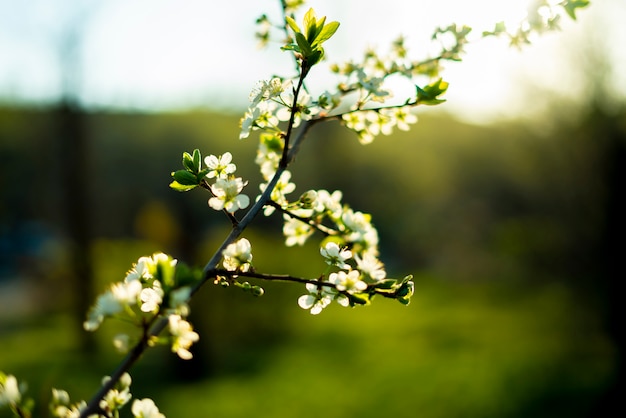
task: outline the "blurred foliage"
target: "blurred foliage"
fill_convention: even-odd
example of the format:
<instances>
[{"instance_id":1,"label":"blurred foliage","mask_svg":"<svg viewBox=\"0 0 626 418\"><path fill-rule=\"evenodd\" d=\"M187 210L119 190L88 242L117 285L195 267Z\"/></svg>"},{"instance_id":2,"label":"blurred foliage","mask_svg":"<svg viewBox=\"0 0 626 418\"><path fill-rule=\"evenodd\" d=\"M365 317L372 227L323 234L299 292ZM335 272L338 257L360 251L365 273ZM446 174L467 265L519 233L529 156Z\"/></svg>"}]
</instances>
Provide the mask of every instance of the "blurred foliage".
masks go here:
<instances>
[{"instance_id":1,"label":"blurred foliage","mask_svg":"<svg viewBox=\"0 0 626 418\"><path fill-rule=\"evenodd\" d=\"M296 196L310 188L340 189L353 208L371 213L381 236L381 257L391 275L417 274L415 299L409 308L385 301L357 312L335 308L315 318L297 307L296 298L305 291L297 285L264 285L267 293L259 299L234 289L207 286L193 300L191 321L202 335L192 362L182 362L162 350L151 351L134 372L136 397L153 396L168 416L354 416L497 417L587 416L598 396L610 385L618 354L605 330L603 280L599 263L607 195L600 134L601 118L583 127L571 121L552 129L517 122L488 126L467 125L442 114L428 114L409 132L381 138L365 147L336 123L322 125L305 141L292 170ZM88 173L93 239L92 249L97 290L120 278L137 258L160 249L190 264L203 265L227 233L230 223L207 206L208 195L202 191L182 194L169 190L170 172L178 168L183 151L199 148L204 155L231 152L252 198L257 193L260 177L254 165L254 137L238 142L238 115L197 112L164 114L91 113L83 115L89 142ZM103 348L101 362L76 351L78 337L68 329L67 302L76 297L64 277L68 270L67 237L62 210L63 186L59 173L66 162L56 156L55 118L48 109L0 109L0 286L31 286L29 315L20 317L0 308L0 368L30 382L31 396L45 402L51 385L68 389L73 397L89 397L104 374L111 372L118 356ZM301 248L282 247L280 216L263 219L244 234L251 242L258 271L314 276L324 267L314 243ZM110 328L95 335L107 347L115 330ZM176 410L182 402L189 410Z\"/></svg>"}]
</instances>

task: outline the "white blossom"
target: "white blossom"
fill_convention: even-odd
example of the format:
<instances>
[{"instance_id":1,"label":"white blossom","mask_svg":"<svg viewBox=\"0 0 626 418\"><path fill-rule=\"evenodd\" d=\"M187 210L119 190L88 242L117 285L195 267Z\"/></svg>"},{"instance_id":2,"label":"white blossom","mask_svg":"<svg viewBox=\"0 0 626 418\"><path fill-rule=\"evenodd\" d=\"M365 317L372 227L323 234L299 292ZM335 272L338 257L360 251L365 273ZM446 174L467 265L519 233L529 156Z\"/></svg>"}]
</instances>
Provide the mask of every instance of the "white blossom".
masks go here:
<instances>
[{"instance_id":1,"label":"white blossom","mask_svg":"<svg viewBox=\"0 0 626 418\"><path fill-rule=\"evenodd\" d=\"M251 261L252 261L251 246L250 242L245 238L241 238L236 242L228 245L222 254L224 258L222 262L224 268L230 271L246 271L249 269Z\"/></svg>"},{"instance_id":2,"label":"white blossom","mask_svg":"<svg viewBox=\"0 0 626 418\"><path fill-rule=\"evenodd\" d=\"M283 233L286 238L285 245L289 247L296 245L303 245L306 241L314 232L313 227L306 223L294 218L285 215L284 218Z\"/></svg>"},{"instance_id":3,"label":"white blossom","mask_svg":"<svg viewBox=\"0 0 626 418\"><path fill-rule=\"evenodd\" d=\"M228 178L228 176L236 171L236 165L232 163L232 155L229 151L219 156L211 155L205 157L205 162L206 166L211 170L205 175L209 178Z\"/></svg>"},{"instance_id":4,"label":"white blossom","mask_svg":"<svg viewBox=\"0 0 626 418\"><path fill-rule=\"evenodd\" d=\"M344 291L352 294L353 293L361 292L367 288L367 285L364 281L360 280L360 272L357 270L351 270L348 272L344 271L340 271L336 273L331 273L329 277L329 282L333 283L338 291Z\"/></svg>"},{"instance_id":5,"label":"white blossom","mask_svg":"<svg viewBox=\"0 0 626 418\"><path fill-rule=\"evenodd\" d=\"M14 405L18 404L21 400L21 394L19 386L16 377L12 375L8 375L4 376L0 373L0 407L7 405Z\"/></svg>"},{"instance_id":6,"label":"white blossom","mask_svg":"<svg viewBox=\"0 0 626 418\"><path fill-rule=\"evenodd\" d=\"M181 359L192 359L192 354L189 349L193 343L199 340L199 336L192 328L191 324L183 319L180 315L175 314L168 316L170 334L174 337L172 344L172 352L176 352Z\"/></svg>"},{"instance_id":7,"label":"white blossom","mask_svg":"<svg viewBox=\"0 0 626 418\"><path fill-rule=\"evenodd\" d=\"M155 404L153 400L148 398L140 399L136 399L133 403L131 409L132 414L136 418L165 418L164 414L160 413L158 408Z\"/></svg>"},{"instance_id":8,"label":"white blossom","mask_svg":"<svg viewBox=\"0 0 626 418\"><path fill-rule=\"evenodd\" d=\"M345 261L352 258L352 251L345 249L342 250L337 243L333 242L328 242L325 246L320 249L320 253L326 260L327 264L336 266L342 269L346 269L351 266Z\"/></svg>"},{"instance_id":9,"label":"white blossom","mask_svg":"<svg viewBox=\"0 0 626 418\"><path fill-rule=\"evenodd\" d=\"M241 178L236 178L234 179L218 179L215 184L211 185L210 187L214 197L210 198L208 202L210 207L216 210L225 210L232 213L239 209L245 209L249 204L249 197L246 195L240 194L247 182L244 183Z\"/></svg>"},{"instance_id":10,"label":"white blossom","mask_svg":"<svg viewBox=\"0 0 626 418\"><path fill-rule=\"evenodd\" d=\"M358 254L354 256L357 263L357 268L365 275L376 281L385 280L386 274L383 263L379 261L377 257L373 253L369 252L365 252L361 258Z\"/></svg>"},{"instance_id":11,"label":"white blossom","mask_svg":"<svg viewBox=\"0 0 626 418\"><path fill-rule=\"evenodd\" d=\"M308 290L309 294L298 297L298 304L302 309L309 310L312 315L317 315L332 302L336 295L334 291L325 286L320 286L310 283L306 283L306 289Z\"/></svg>"},{"instance_id":12,"label":"white blossom","mask_svg":"<svg viewBox=\"0 0 626 418\"><path fill-rule=\"evenodd\" d=\"M140 299L142 303L140 307L141 311L146 312L151 312L155 313L159 310L159 306L161 305L164 294L160 281L154 280L152 287L145 288L141 290L140 295Z\"/></svg>"}]
</instances>

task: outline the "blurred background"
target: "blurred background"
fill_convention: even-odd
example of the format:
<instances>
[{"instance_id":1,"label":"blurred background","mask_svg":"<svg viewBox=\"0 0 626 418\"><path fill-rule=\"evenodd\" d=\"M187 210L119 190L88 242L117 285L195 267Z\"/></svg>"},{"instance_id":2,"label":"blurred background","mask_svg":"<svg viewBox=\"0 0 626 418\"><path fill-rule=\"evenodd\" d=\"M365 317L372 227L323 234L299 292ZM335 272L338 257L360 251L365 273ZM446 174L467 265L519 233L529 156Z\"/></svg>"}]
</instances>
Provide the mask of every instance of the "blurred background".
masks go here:
<instances>
[{"instance_id":1,"label":"blurred background","mask_svg":"<svg viewBox=\"0 0 626 418\"><path fill-rule=\"evenodd\" d=\"M626 114L625 4L619 0L604 0L578 12L579 22L562 21L562 31L548 34L520 51L497 39L470 45L465 62L447 66L448 102L438 108L418 109L419 123L410 131L382 137L365 147L336 122L319 126L305 142L292 171L298 194L310 188L340 189L351 207L371 214L381 236L381 256L391 277L415 276L415 297L408 308L387 299L353 310L332 306L315 318L295 304L304 289L294 285L264 285L267 294L258 299L234 290L207 286L193 300L191 321L201 334L192 361L182 362L165 349L154 349L132 370L134 397L152 397L167 416L227 417L596 417L623 406L624 309L622 301ZM26 2L0 1L0 370L29 382L29 395L45 406L52 386L67 389L74 400L87 399L121 359L109 342L121 325L107 324L93 336L82 331L82 319L98 292L121 278L138 257L162 250L189 264L203 266L229 230L229 222L208 208L204 192L180 194L169 189L170 172L179 168L182 152L198 148L206 155L231 151L253 197L261 178L252 162L256 149L254 138L238 141L238 122L255 81L292 71L291 59L274 45L265 51L256 48L254 20L263 13L278 17L277 1L202 2L37 0ZM403 33L415 57L427 54L433 28L455 22L473 25L476 36L501 19L514 23L524 16L526 1L385 1L319 1L306 3L342 26L326 49L329 63L359 57L368 45L385 49L391 40ZM315 242L300 248L283 248L278 217L263 219L247 232L258 271L314 276L322 269ZM333 83L321 66L313 71L311 85L323 90Z\"/></svg>"}]
</instances>

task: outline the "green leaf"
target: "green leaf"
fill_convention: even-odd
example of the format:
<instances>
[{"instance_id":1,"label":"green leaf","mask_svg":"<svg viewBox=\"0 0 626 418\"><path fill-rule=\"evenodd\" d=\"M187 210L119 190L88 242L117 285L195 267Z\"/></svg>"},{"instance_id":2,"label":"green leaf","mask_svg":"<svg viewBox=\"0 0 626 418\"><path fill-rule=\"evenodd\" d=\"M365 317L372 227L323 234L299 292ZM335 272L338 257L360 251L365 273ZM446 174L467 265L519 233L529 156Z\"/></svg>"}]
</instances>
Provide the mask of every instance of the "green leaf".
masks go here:
<instances>
[{"instance_id":1,"label":"green leaf","mask_svg":"<svg viewBox=\"0 0 626 418\"><path fill-rule=\"evenodd\" d=\"M179 262L176 265L176 285L179 287L192 285L197 283L202 280L202 270L198 268L193 268L183 263Z\"/></svg>"},{"instance_id":2,"label":"green leaf","mask_svg":"<svg viewBox=\"0 0 626 418\"><path fill-rule=\"evenodd\" d=\"M446 91L448 87L448 83L444 81L441 78L423 88L416 85L417 95L417 100L418 104L432 105L436 105L445 102L445 99L441 99L437 98Z\"/></svg>"},{"instance_id":3,"label":"green leaf","mask_svg":"<svg viewBox=\"0 0 626 418\"><path fill-rule=\"evenodd\" d=\"M295 33L301 33L301 31L299 27L293 18L286 16L286 21L288 25L294 32Z\"/></svg>"},{"instance_id":4,"label":"green leaf","mask_svg":"<svg viewBox=\"0 0 626 418\"><path fill-rule=\"evenodd\" d=\"M501 21L501 22L496 23L495 27L493 31L484 31L482 34L483 37L490 36L498 36L506 32L506 27L505 23Z\"/></svg>"},{"instance_id":5,"label":"green leaf","mask_svg":"<svg viewBox=\"0 0 626 418\"><path fill-rule=\"evenodd\" d=\"M211 170L209 169L205 169L201 171L200 171L196 174L196 178L198 182L198 184L201 183L201 182Z\"/></svg>"},{"instance_id":6,"label":"green leaf","mask_svg":"<svg viewBox=\"0 0 626 418\"><path fill-rule=\"evenodd\" d=\"M386 279L375 283L375 284L371 286L376 289L385 290L389 290L393 289L396 285L396 280L392 279Z\"/></svg>"},{"instance_id":7,"label":"green leaf","mask_svg":"<svg viewBox=\"0 0 626 418\"><path fill-rule=\"evenodd\" d=\"M313 53L311 46L305 37L302 33L296 33L295 35L297 44L300 48L301 52L304 56L305 58L310 57Z\"/></svg>"},{"instance_id":8,"label":"green leaf","mask_svg":"<svg viewBox=\"0 0 626 418\"><path fill-rule=\"evenodd\" d=\"M410 304L410 298L408 297L402 297L397 299L400 303L406 306Z\"/></svg>"},{"instance_id":9,"label":"green leaf","mask_svg":"<svg viewBox=\"0 0 626 418\"><path fill-rule=\"evenodd\" d=\"M193 172L196 173L200 171L201 163L201 154L199 150L197 149L196 148L193 152L193 163L194 165Z\"/></svg>"},{"instance_id":10,"label":"green leaf","mask_svg":"<svg viewBox=\"0 0 626 418\"><path fill-rule=\"evenodd\" d=\"M185 185L181 184L176 181L174 181L169 184L169 187L177 191L183 192L188 191L193 189L198 186L196 185Z\"/></svg>"},{"instance_id":11,"label":"green leaf","mask_svg":"<svg viewBox=\"0 0 626 418\"><path fill-rule=\"evenodd\" d=\"M589 1L587 0L574 0L572 1L565 1L562 5L567 14L574 20L576 20L576 9L585 7L589 5Z\"/></svg>"},{"instance_id":12,"label":"green leaf","mask_svg":"<svg viewBox=\"0 0 626 418\"><path fill-rule=\"evenodd\" d=\"M313 46L320 45L324 42L332 37L335 33L340 25L339 22L333 21L324 26L318 36L316 36L314 43L313 41Z\"/></svg>"},{"instance_id":13,"label":"green leaf","mask_svg":"<svg viewBox=\"0 0 626 418\"><path fill-rule=\"evenodd\" d=\"M281 47L281 49L285 51L290 50L295 51L299 53L301 53L301 51L298 45L296 44L288 44L286 45Z\"/></svg>"},{"instance_id":14,"label":"green leaf","mask_svg":"<svg viewBox=\"0 0 626 418\"><path fill-rule=\"evenodd\" d=\"M316 22L315 26L314 31L311 31L310 35L307 39L313 44L323 29L326 18L325 16L324 16Z\"/></svg>"},{"instance_id":15,"label":"green leaf","mask_svg":"<svg viewBox=\"0 0 626 418\"><path fill-rule=\"evenodd\" d=\"M156 277L161 283L164 287L166 291L167 290L175 286L176 267L171 264L171 259L165 261L158 261L156 268Z\"/></svg>"},{"instance_id":16,"label":"green leaf","mask_svg":"<svg viewBox=\"0 0 626 418\"><path fill-rule=\"evenodd\" d=\"M194 165L193 158L188 152L184 152L183 154L183 158L182 162L183 166L184 167L188 170L193 171Z\"/></svg>"},{"instance_id":17,"label":"green leaf","mask_svg":"<svg viewBox=\"0 0 626 418\"><path fill-rule=\"evenodd\" d=\"M183 185L189 185L197 186L199 182L195 175L189 171L185 170L179 170L171 174L175 181Z\"/></svg>"},{"instance_id":18,"label":"green leaf","mask_svg":"<svg viewBox=\"0 0 626 418\"><path fill-rule=\"evenodd\" d=\"M412 280L413 276L409 275L404 278L396 294L397 295L397 299L401 304L405 305L409 305L410 299L414 293L414 284Z\"/></svg>"},{"instance_id":19,"label":"green leaf","mask_svg":"<svg viewBox=\"0 0 626 418\"><path fill-rule=\"evenodd\" d=\"M324 49L320 47L317 48L319 49L316 49L311 53L307 59L307 64L308 62L309 67L311 67L321 61L324 55Z\"/></svg>"},{"instance_id":20,"label":"green leaf","mask_svg":"<svg viewBox=\"0 0 626 418\"><path fill-rule=\"evenodd\" d=\"M310 8L305 15L303 19L303 28L304 30L307 34L307 39L310 39L309 36L311 34L311 30L315 31L316 25L316 16L315 11L311 8Z\"/></svg>"},{"instance_id":21,"label":"green leaf","mask_svg":"<svg viewBox=\"0 0 626 418\"><path fill-rule=\"evenodd\" d=\"M350 302L350 306L361 305L369 305L370 303L370 296L366 293L362 293L358 294L348 294L349 302Z\"/></svg>"}]
</instances>

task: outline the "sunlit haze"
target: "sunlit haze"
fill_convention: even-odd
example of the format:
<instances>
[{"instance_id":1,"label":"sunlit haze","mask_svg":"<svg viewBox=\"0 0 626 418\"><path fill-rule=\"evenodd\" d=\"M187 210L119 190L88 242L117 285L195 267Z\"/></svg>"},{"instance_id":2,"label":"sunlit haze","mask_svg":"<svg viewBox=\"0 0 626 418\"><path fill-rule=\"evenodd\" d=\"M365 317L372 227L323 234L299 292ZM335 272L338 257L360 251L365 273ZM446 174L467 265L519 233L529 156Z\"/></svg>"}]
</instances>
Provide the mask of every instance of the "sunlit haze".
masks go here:
<instances>
[{"instance_id":1,"label":"sunlit haze","mask_svg":"<svg viewBox=\"0 0 626 418\"><path fill-rule=\"evenodd\" d=\"M279 50L279 44L271 44L269 49L259 50L254 35L256 18L263 13L278 17L278 1L243 0L230 2L151 0L95 0L86 2L75 0L34 0L27 2L0 0L0 99L4 102L51 102L69 90L87 107L149 110L174 110L195 107L223 107L238 109L246 107L248 93L256 80L278 74L289 74L293 69L288 54ZM602 18L607 25L603 28L614 44L623 44L626 34L618 26L618 17L626 14L619 0L604 0L579 13L579 23L562 20L562 31L546 35L532 46L521 51L508 48L504 40L482 41L470 46L464 62L448 65L444 77L450 84L447 109L469 118L510 116L524 108L523 97L528 83L575 95L578 74L568 72L571 51ZM402 33L416 58L428 54L430 36L434 28L452 23L466 24L474 28L474 38L501 20L514 24L524 17L528 0L439 0L435 1L389 0L383 3L371 0L317 0L306 3L320 14L341 22L340 30L326 46L328 63L359 58L366 47L386 48L393 39ZM624 52L615 47L611 52L616 75L624 72ZM325 69L319 66L311 76L324 88L332 86L333 78L323 76ZM626 81L616 76L614 82L624 93Z\"/></svg>"}]
</instances>

